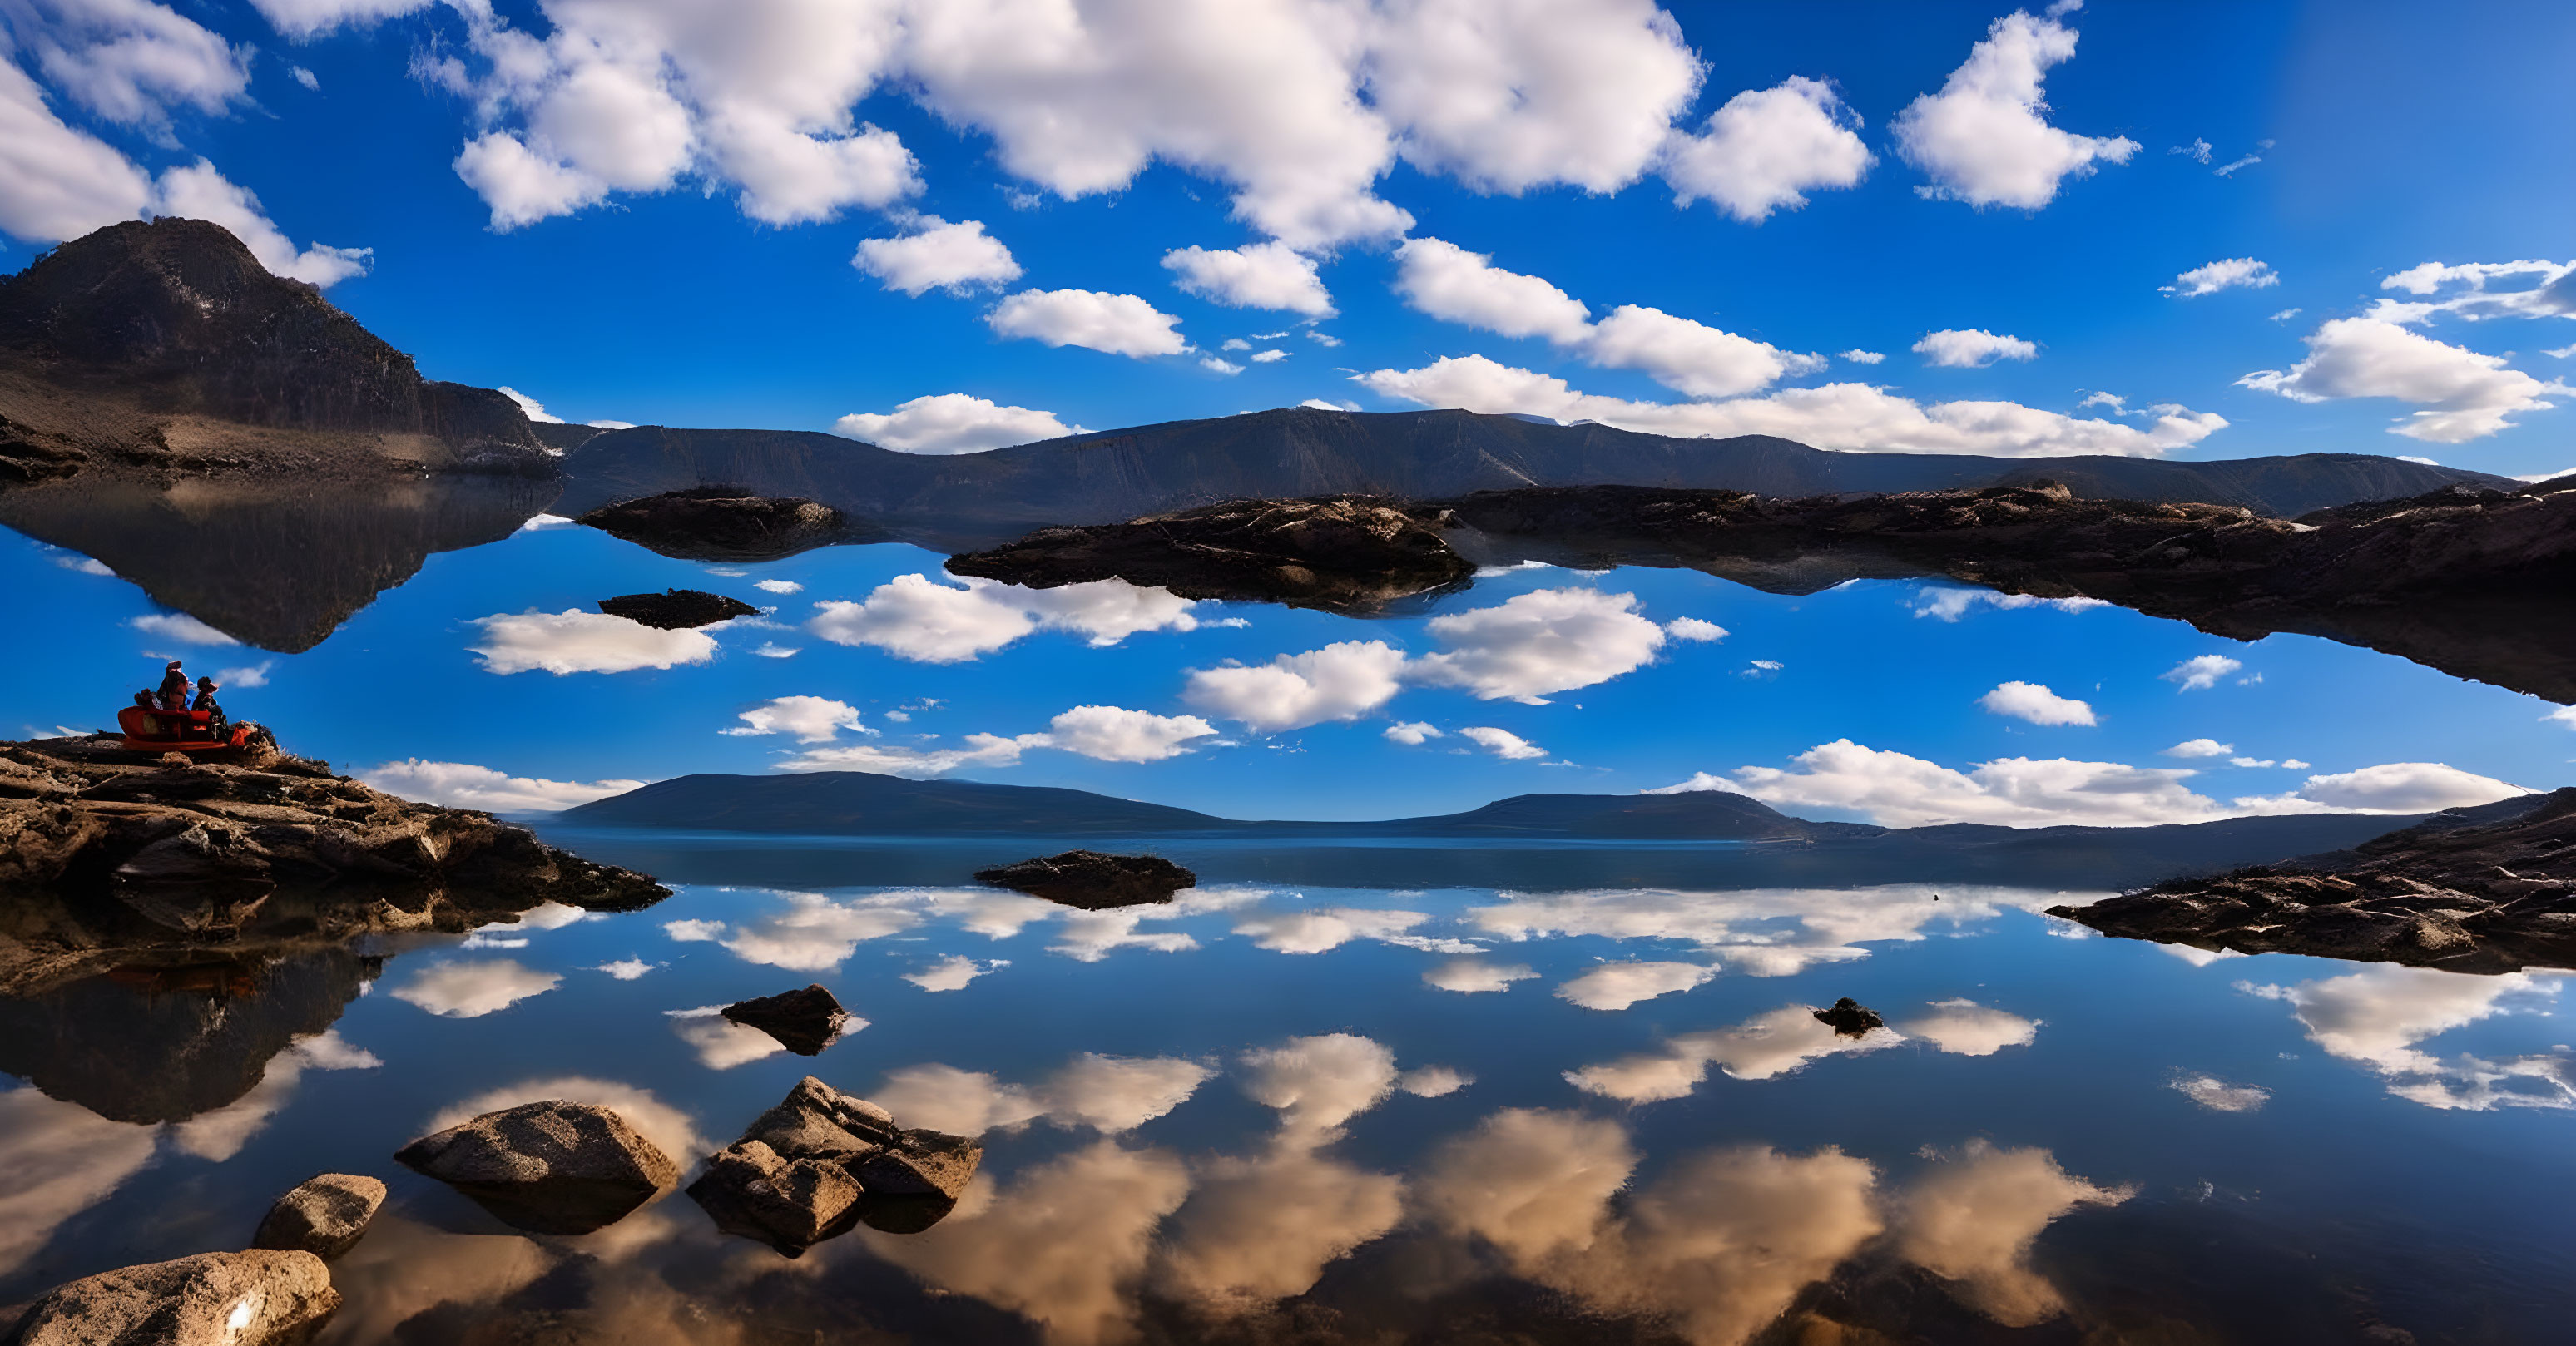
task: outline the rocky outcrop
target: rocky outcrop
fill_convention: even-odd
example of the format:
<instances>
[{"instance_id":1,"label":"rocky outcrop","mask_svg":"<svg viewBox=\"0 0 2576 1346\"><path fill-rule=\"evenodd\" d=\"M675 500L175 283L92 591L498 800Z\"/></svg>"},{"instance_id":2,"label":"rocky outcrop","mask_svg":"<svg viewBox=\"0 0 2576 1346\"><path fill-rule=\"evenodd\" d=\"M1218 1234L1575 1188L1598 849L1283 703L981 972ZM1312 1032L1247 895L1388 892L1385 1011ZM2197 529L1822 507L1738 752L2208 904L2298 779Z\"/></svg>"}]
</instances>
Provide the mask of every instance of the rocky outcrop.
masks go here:
<instances>
[{"instance_id":1,"label":"rocky outcrop","mask_svg":"<svg viewBox=\"0 0 2576 1346\"><path fill-rule=\"evenodd\" d=\"M2083 907L2053 907L2048 912L2109 934L2242 953L2276 952L2494 974L2530 967L2576 968L2576 787L2446 814L2361 844L2350 851L2289 864L2249 867L2210 878L2174 881Z\"/></svg>"},{"instance_id":2,"label":"rocky outcrop","mask_svg":"<svg viewBox=\"0 0 2576 1346\"><path fill-rule=\"evenodd\" d=\"M688 1192L721 1229L765 1244L790 1258L861 1223L885 1232L914 1233L928 1228L951 1212L980 1163L982 1148L978 1141L926 1130L901 1128L887 1111L807 1076L778 1105L759 1117L735 1144L712 1156Z\"/></svg>"},{"instance_id":3,"label":"rocky outcrop","mask_svg":"<svg viewBox=\"0 0 2576 1346\"><path fill-rule=\"evenodd\" d=\"M356 1246L389 1194L383 1181L362 1175L320 1174L285 1193L269 1210L256 1230L251 1246L256 1249L304 1251L330 1262Z\"/></svg>"},{"instance_id":4,"label":"rocky outcrop","mask_svg":"<svg viewBox=\"0 0 2576 1346\"><path fill-rule=\"evenodd\" d=\"M706 561L770 561L832 543L870 540L873 534L831 507L806 499L760 496L734 487L712 486L679 491L602 506L579 516L578 522L673 558Z\"/></svg>"},{"instance_id":5,"label":"rocky outcrop","mask_svg":"<svg viewBox=\"0 0 2576 1346\"><path fill-rule=\"evenodd\" d=\"M342 1303L323 1261L307 1251L214 1252L102 1273L60 1286L36 1301L25 1313L10 1341L18 1346L295 1346L310 1340Z\"/></svg>"},{"instance_id":6,"label":"rocky outcrop","mask_svg":"<svg viewBox=\"0 0 2576 1346\"><path fill-rule=\"evenodd\" d=\"M1122 856L1087 850L1075 850L977 871L977 880L1089 911L1170 901L1176 892L1196 886L1196 874L1184 867L1156 856Z\"/></svg>"},{"instance_id":7,"label":"rocky outcrop","mask_svg":"<svg viewBox=\"0 0 2576 1346\"><path fill-rule=\"evenodd\" d=\"M412 1142L394 1156L405 1165L456 1188L503 1222L531 1233L585 1235L615 1222L677 1183L678 1171L670 1158L615 1111L601 1106L543 1100L493 1112Z\"/></svg>"},{"instance_id":8,"label":"rocky outcrop","mask_svg":"<svg viewBox=\"0 0 2576 1346\"><path fill-rule=\"evenodd\" d=\"M305 284L273 275L227 230L208 221L167 218L113 225L57 247L0 284L0 410L11 422L9 461L70 454L183 470L206 466L299 471L362 465L377 471L454 470L552 476L557 471L517 405L498 391L423 380L409 357L389 346Z\"/></svg>"},{"instance_id":9,"label":"rocky outcrop","mask_svg":"<svg viewBox=\"0 0 2576 1346\"><path fill-rule=\"evenodd\" d=\"M1393 600L1464 581L1475 569L1446 543L1435 526L1437 515L1406 511L1388 502L1352 497L1241 501L1109 525L1042 529L1004 547L952 557L946 564L950 572L1039 588L1116 578L1191 598L1250 599L1336 611L1371 612Z\"/></svg>"},{"instance_id":10,"label":"rocky outcrop","mask_svg":"<svg viewBox=\"0 0 2576 1346\"><path fill-rule=\"evenodd\" d=\"M599 611L659 629L693 629L738 617L759 615L760 609L734 598L700 591L671 589L659 594L648 593L627 595L597 601Z\"/></svg>"},{"instance_id":11,"label":"rocky outcrop","mask_svg":"<svg viewBox=\"0 0 2576 1346\"><path fill-rule=\"evenodd\" d=\"M851 1018L830 991L816 983L800 989L730 1004L722 1010L724 1019L768 1033L791 1052L808 1056L817 1055L840 1035Z\"/></svg>"},{"instance_id":12,"label":"rocky outcrop","mask_svg":"<svg viewBox=\"0 0 2576 1346\"><path fill-rule=\"evenodd\" d=\"M1839 998L1831 1007L1812 1011L1814 1018L1833 1029L1838 1036L1858 1038L1885 1027L1884 1019L1874 1011L1862 1006L1848 996Z\"/></svg>"}]
</instances>

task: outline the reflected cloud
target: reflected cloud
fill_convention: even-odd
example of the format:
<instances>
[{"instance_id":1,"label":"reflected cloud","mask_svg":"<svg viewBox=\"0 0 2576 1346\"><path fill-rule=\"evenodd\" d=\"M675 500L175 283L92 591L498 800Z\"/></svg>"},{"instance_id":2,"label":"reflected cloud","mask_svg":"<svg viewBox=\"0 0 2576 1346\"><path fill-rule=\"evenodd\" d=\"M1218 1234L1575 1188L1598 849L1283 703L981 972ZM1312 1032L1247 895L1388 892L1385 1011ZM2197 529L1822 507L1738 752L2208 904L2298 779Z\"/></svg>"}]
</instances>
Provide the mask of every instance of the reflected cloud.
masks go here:
<instances>
[{"instance_id":1,"label":"reflected cloud","mask_svg":"<svg viewBox=\"0 0 2576 1346\"><path fill-rule=\"evenodd\" d=\"M1403 1217L1403 1182L1395 1176L1369 1172L1299 1145L1282 1145L1254 1158L1215 1158L1197 1168L1195 1190L1170 1221L1161 1238L1151 1280L1158 1292L1220 1315L1248 1312L1313 1288L1329 1264L1394 1227Z\"/></svg>"},{"instance_id":2,"label":"reflected cloud","mask_svg":"<svg viewBox=\"0 0 2576 1346\"><path fill-rule=\"evenodd\" d=\"M556 1264L554 1252L524 1236L455 1234L432 1229L390 1209L380 1212L356 1247L331 1265L331 1280L343 1297L343 1306L327 1325L320 1339L325 1343L367 1343L400 1340L396 1330L413 1317L443 1304L473 1305L491 1302L528 1286Z\"/></svg>"},{"instance_id":3,"label":"reflected cloud","mask_svg":"<svg viewBox=\"0 0 2576 1346\"><path fill-rule=\"evenodd\" d=\"M2048 1224L2082 1205L2116 1205L2134 1195L2134 1189L2107 1189L2065 1173L2048 1150L2037 1148L1999 1149L1981 1140L1970 1140L1955 1159L1940 1162L1914 1183L1898 1204L1896 1246L1898 1254L1951 1282L1963 1300L2009 1326L2031 1326L2063 1311L2058 1291L2027 1264L2032 1243Z\"/></svg>"},{"instance_id":4,"label":"reflected cloud","mask_svg":"<svg viewBox=\"0 0 2576 1346\"><path fill-rule=\"evenodd\" d=\"M1345 1032L1291 1039L1275 1047L1247 1051L1237 1059L1246 1073L1241 1085L1247 1097L1281 1112L1281 1136L1286 1142L1322 1144L1352 1118L1386 1099L1398 1081L1393 1051L1374 1040Z\"/></svg>"},{"instance_id":5,"label":"reflected cloud","mask_svg":"<svg viewBox=\"0 0 2576 1346\"><path fill-rule=\"evenodd\" d=\"M390 995L441 1017L474 1018L501 1011L522 1000L550 991L562 980L558 974L531 969L510 958L484 961L442 962L423 968L402 985L391 990Z\"/></svg>"},{"instance_id":6,"label":"reflected cloud","mask_svg":"<svg viewBox=\"0 0 2576 1346\"><path fill-rule=\"evenodd\" d=\"M913 972L904 974L903 979L928 992L947 992L962 989L978 977L1008 965L1008 960L991 960L982 962L959 955L950 955Z\"/></svg>"},{"instance_id":7,"label":"reflected cloud","mask_svg":"<svg viewBox=\"0 0 2576 1346\"><path fill-rule=\"evenodd\" d=\"M835 644L875 647L909 661L944 664L971 661L1044 628L1076 632L1096 647L1115 646L1130 635L1157 630L1193 631L1200 625L1193 600L1112 578L1045 589L1026 588L982 579L957 577L954 584L937 582L924 574L907 574L886 582L861 601L824 600L806 629Z\"/></svg>"},{"instance_id":8,"label":"reflected cloud","mask_svg":"<svg viewBox=\"0 0 2576 1346\"><path fill-rule=\"evenodd\" d=\"M1739 1080L1764 1080L1793 1071L1823 1056L1879 1050L1907 1040L1901 1033L1886 1028L1857 1037L1844 1036L1816 1018L1810 1006L1787 1005L1727 1029L1674 1035L1660 1052L1633 1054L1611 1062L1566 1072L1564 1078L1581 1090L1633 1104L1670 1100L1688 1095L1703 1081L1710 1064Z\"/></svg>"},{"instance_id":9,"label":"reflected cloud","mask_svg":"<svg viewBox=\"0 0 2576 1346\"><path fill-rule=\"evenodd\" d=\"M1717 969L1694 964L1658 961L1608 964L1575 977L1557 988L1556 996L1581 1007L1603 1011L1623 1010L1638 1002L1690 990L1715 976Z\"/></svg>"},{"instance_id":10,"label":"reflected cloud","mask_svg":"<svg viewBox=\"0 0 2576 1346\"><path fill-rule=\"evenodd\" d=\"M2187 1074L2177 1076L2170 1085L2196 1103L2212 1110L2224 1112L2252 1112L2260 1109L2271 1097L2270 1091L2260 1087L2231 1085L2206 1074Z\"/></svg>"},{"instance_id":11,"label":"reflected cloud","mask_svg":"<svg viewBox=\"0 0 2576 1346\"><path fill-rule=\"evenodd\" d=\"M472 645L486 671L504 675L541 670L560 675L587 672L611 673L706 663L714 657L718 645L705 629L664 630L606 614L573 609L554 614L529 612L486 617L467 623L479 629L481 639Z\"/></svg>"},{"instance_id":12,"label":"reflected cloud","mask_svg":"<svg viewBox=\"0 0 2576 1346\"><path fill-rule=\"evenodd\" d=\"M2363 1065L2387 1079L2390 1093L2435 1108L2480 1111L2503 1107L2576 1107L2576 1055L2565 1048L2492 1060L2465 1053L2445 1058L2420 1049L2419 1042L2512 1010L2512 998L2555 998L2561 979L2558 974L2518 973L2482 976L2387 964L2368 966L2355 973L2287 986L2238 982L2239 991L2289 1003L2310 1039L2331 1055Z\"/></svg>"},{"instance_id":13,"label":"reflected cloud","mask_svg":"<svg viewBox=\"0 0 2576 1346\"><path fill-rule=\"evenodd\" d=\"M1358 939L1385 940L1399 936L1431 918L1425 912L1338 907L1300 912L1250 915L1237 923L1233 932L1251 939L1258 948L1297 955L1321 953Z\"/></svg>"},{"instance_id":14,"label":"reflected cloud","mask_svg":"<svg viewBox=\"0 0 2576 1346\"><path fill-rule=\"evenodd\" d=\"M0 1275L14 1272L43 1248L64 1221L100 1202L153 1159L158 1127L109 1121L77 1105L50 1099L31 1085L0 1092Z\"/></svg>"},{"instance_id":15,"label":"reflected cloud","mask_svg":"<svg viewBox=\"0 0 2576 1346\"><path fill-rule=\"evenodd\" d=\"M1450 1067L1442 1066L1428 1066L1406 1071L1397 1077L1396 1086L1400 1091L1420 1097L1442 1097L1471 1085L1475 1081L1473 1076Z\"/></svg>"},{"instance_id":16,"label":"reflected cloud","mask_svg":"<svg viewBox=\"0 0 2576 1346\"><path fill-rule=\"evenodd\" d=\"M1183 1203L1193 1185L1185 1163L1160 1149L1130 1151L1105 1139L1021 1174L980 1202L973 1199L979 1185L951 1216L921 1234L894 1236L862 1228L859 1234L875 1254L949 1293L968 1295L1031 1319L1052 1346L1097 1346L1126 1337L1133 1328L1133 1292L1146 1271L1155 1229Z\"/></svg>"},{"instance_id":17,"label":"reflected cloud","mask_svg":"<svg viewBox=\"0 0 2576 1346\"><path fill-rule=\"evenodd\" d=\"M351 1070L380 1068L384 1062L372 1053L349 1044L332 1029L297 1041L269 1061L259 1083L234 1103L175 1124L171 1132L174 1145L183 1152L218 1164L230 1160L291 1101L304 1070Z\"/></svg>"},{"instance_id":18,"label":"reflected cloud","mask_svg":"<svg viewBox=\"0 0 2576 1346\"><path fill-rule=\"evenodd\" d=\"M900 903L883 898L838 901L815 894L784 892L774 894L782 908L767 915L737 924L711 920L666 921L664 931L673 940L715 942L745 961L799 971L829 971L852 956L860 942L906 931L920 923L920 917Z\"/></svg>"},{"instance_id":19,"label":"reflected cloud","mask_svg":"<svg viewBox=\"0 0 2576 1346\"><path fill-rule=\"evenodd\" d=\"M1496 964L1473 958L1454 958L1424 972L1421 976L1425 983L1438 989L1461 993L1485 993L1506 991L1513 982L1535 978L1536 971L1525 964Z\"/></svg>"},{"instance_id":20,"label":"reflected cloud","mask_svg":"<svg viewBox=\"0 0 2576 1346\"><path fill-rule=\"evenodd\" d=\"M738 1024L722 1016L722 1006L708 1006L665 1012L676 1035L691 1048L701 1064L709 1069L725 1070L783 1052L785 1048L775 1037L764 1031ZM864 1021L853 1020L843 1028L844 1033L864 1026Z\"/></svg>"},{"instance_id":21,"label":"reflected cloud","mask_svg":"<svg viewBox=\"0 0 2576 1346\"><path fill-rule=\"evenodd\" d=\"M1417 1188L1419 1206L1439 1228L1490 1243L1514 1273L1580 1299L1598 1311L1659 1317L1694 1346L1731 1346L1777 1318L1804 1286L1821 1278L1883 1228L1872 1202L1875 1173L1869 1164L1830 1148L1800 1158L1760 1146L1730 1147L1687 1158L1636 1194L1621 1214L1610 1205L1637 1162L1623 1127L1569 1112L1511 1109L1435 1152Z\"/></svg>"},{"instance_id":22,"label":"reflected cloud","mask_svg":"<svg viewBox=\"0 0 2576 1346\"><path fill-rule=\"evenodd\" d=\"M1918 941L1938 932L1993 920L2008 910L2037 911L2061 902L2086 903L2100 896L1993 887L1903 884L1847 889L1754 889L1706 892L1648 889L1505 895L1501 904L1467 909L1462 919L1480 934L1511 941L1580 936L1625 940L1677 941L1693 945L1731 971L1754 976L1790 976L1822 963L1867 957L1869 942Z\"/></svg>"},{"instance_id":23,"label":"reflected cloud","mask_svg":"<svg viewBox=\"0 0 2576 1346\"><path fill-rule=\"evenodd\" d=\"M1061 1127L1088 1127L1108 1135L1129 1131L1168 1113L1190 1098L1215 1071L1205 1063L1178 1057L1127 1058L1083 1052L1034 1086L1005 1084L994 1075L934 1063L891 1070L870 1098L911 1125L965 1136L1018 1127L1041 1117Z\"/></svg>"},{"instance_id":24,"label":"reflected cloud","mask_svg":"<svg viewBox=\"0 0 2576 1346\"><path fill-rule=\"evenodd\" d=\"M1904 1035L1923 1040L1947 1053L1970 1056L1989 1056L2006 1047L2031 1044L2042 1022L1956 998L1931 1002L1927 1013L1900 1021L1893 1026Z\"/></svg>"}]
</instances>

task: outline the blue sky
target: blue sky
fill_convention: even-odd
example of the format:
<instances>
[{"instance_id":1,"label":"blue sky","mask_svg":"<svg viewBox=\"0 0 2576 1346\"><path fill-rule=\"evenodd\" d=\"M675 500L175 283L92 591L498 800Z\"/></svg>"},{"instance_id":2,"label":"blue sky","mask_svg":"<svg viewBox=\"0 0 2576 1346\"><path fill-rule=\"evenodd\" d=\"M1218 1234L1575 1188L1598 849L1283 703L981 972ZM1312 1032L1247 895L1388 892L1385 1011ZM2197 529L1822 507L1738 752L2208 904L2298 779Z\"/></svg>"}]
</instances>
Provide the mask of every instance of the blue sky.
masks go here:
<instances>
[{"instance_id":1,"label":"blue sky","mask_svg":"<svg viewBox=\"0 0 2576 1346\"><path fill-rule=\"evenodd\" d=\"M13 268L54 238L144 212L199 213L255 233L271 266L304 274L438 377L520 389L567 419L828 428L846 414L880 442L936 450L1323 399L1378 409L1457 404L1710 434L1762 428L1834 447L2236 456L2329 449L2400 453L2517 475L2576 467L2558 391L2576 347L2576 280L2543 294L2576 253L2575 89L2563 76L2576 16L2559 4L2094 4L2045 12L1950 4L1657 9L1629 0L1538 3L915 5L896 0L600 6L301 0L163 5L143 0L8 0L0 222ZM951 227L883 277L853 266L863 242L925 235ZM1232 274L1183 289L1183 251Z\"/></svg>"}]
</instances>

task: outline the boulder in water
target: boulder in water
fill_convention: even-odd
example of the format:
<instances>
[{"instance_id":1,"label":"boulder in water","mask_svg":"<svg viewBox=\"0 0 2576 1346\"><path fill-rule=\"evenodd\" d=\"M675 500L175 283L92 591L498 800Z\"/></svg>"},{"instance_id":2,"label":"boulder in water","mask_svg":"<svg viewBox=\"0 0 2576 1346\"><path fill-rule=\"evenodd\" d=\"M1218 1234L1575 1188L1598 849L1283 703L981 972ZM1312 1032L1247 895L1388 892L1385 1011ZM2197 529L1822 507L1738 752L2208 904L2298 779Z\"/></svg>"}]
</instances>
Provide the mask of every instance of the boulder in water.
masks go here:
<instances>
[{"instance_id":1,"label":"boulder in water","mask_svg":"<svg viewBox=\"0 0 2576 1346\"><path fill-rule=\"evenodd\" d=\"M544 1100L490 1113L415 1141L397 1153L397 1160L464 1193L506 1224L534 1233L584 1234L612 1224L676 1183L679 1172L671 1160L616 1112L601 1106Z\"/></svg>"},{"instance_id":2,"label":"boulder in water","mask_svg":"<svg viewBox=\"0 0 2576 1346\"><path fill-rule=\"evenodd\" d=\"M601 612L659 629L692 629L739 617L758 615L761 610L738 599L696 590L669 589L660 594L646 593L625 595L596 601Z\"/></svg>"},{"instance_id":3,"label":"boulder in water","mask_svg":"<svg viewBox=\"0 0 2576 1346\"><path fill-rule=\"evenodd\" d=\"M765 1244L790 1258L861 1223L886 1232L911 1233L927 1229L951 1212L980 1163L982 1146L972 1139L925 1130L900 1128L885 1110L807 1076L780 1104L761 1115L735 1144L713 1156L688 1192L721 1229Z\"/></svg>"},{"instance_id":4,"label":"boulder in water","mask_svg":"<svg viewBox=\"0 0 2576 1346\"><path fill-rule=\"evenodd\" d=\"M1184 867L1156 856L1121 856L1086 850L1076 850L978 871L976 879L1084 910L1097 910L1170 901L1175 892L1195 886L1196 874Z\"/></svg>"},{"instance_id":5,"label":"boulder in water","mask_svg":"<svg viewBox=\"0 0 2576 1346\"><path fill-rule=\"evenodd\" d=\"M812 500L788 497L765 497L737 488L711 485L602 506L581 515L577 522L677 559L736 561L775 559L816 547L852 539L860 533L839 510Z\"/></svg>"},{"instance_id":6,"label":"boulder in water","mask_svg":"<svg viewBox=\"0 0 2576 1346\"><path fill-rule=\"evenodd\" d=\"M292 1346L309 1340L342 1302L321 1259L304 1250L255 1250L243 1252L213 1252L106 1272L59 1286L29 1306L9 1340L22 1346Z\"/></svg>"},{"instance_id":7,"label":"boulder in water","mask_svg":"<svg viewBox=\"0 0 2576 1346\"><path fill-rule=\"evenodd\" d=\"M1841 997L1830 1008L1812 1011L1816 1019L1830 1027L1840 1036L1858 1038L1886 1026L1882 1017L1874 1011L1860 1005L1852 997Z\"/></svg>"},{"instance_id":8,"label":"boulder in water","mask_svg":"<svg viewBox=\"0 0 2576 1346\"><path fill-rule=\"evenodd\" d=\"M721 1013L729 1021L766 1032L793 1053L815 1056L839 1036L851 1018L830 991L818 984L796 990L727 1005Z\"/></svg>"},{"instance_id":9,"label":"boulder in water","mask_svg":"<svg viewBox=\"0 0 2576 1346\"><path fill-rule=\"evenodd\" d=\"M305 1251L328 1261L343 1255L359 1241L387 1197L387 1187L382 1181L365 1175L323 1174L305 1181L279 1198L259 1225L251 1245L256 1249Z\"/></svg>"}]
</instances>

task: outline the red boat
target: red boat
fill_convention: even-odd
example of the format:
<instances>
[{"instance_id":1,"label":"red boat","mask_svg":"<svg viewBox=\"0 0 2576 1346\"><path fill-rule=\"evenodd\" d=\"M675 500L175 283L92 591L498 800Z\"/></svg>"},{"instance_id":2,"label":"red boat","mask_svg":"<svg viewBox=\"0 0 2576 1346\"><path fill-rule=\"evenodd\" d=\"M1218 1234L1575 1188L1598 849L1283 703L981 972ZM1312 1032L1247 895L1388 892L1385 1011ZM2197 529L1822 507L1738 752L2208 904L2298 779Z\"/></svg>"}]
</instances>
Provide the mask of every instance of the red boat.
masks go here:
<instances>
[{"instance_id":1,"label":"red boat","mask_svg":"<svg viewBox=\"0 0 2576 1346\"><path fill-rule=\"evenodd\" d=\"M218 738L212 730L213 711L166 711L134 705L121 709L117 718L127 748L140 751L173 751L193 753L233 749L244 745L253 731L250 723L228 722L224 736Z\"/></svg>"}]
</instances>

